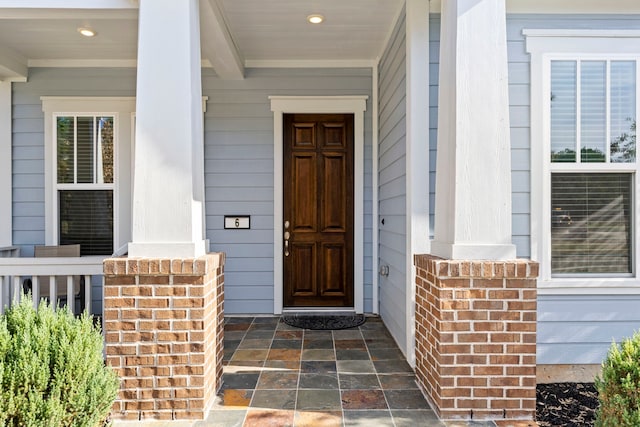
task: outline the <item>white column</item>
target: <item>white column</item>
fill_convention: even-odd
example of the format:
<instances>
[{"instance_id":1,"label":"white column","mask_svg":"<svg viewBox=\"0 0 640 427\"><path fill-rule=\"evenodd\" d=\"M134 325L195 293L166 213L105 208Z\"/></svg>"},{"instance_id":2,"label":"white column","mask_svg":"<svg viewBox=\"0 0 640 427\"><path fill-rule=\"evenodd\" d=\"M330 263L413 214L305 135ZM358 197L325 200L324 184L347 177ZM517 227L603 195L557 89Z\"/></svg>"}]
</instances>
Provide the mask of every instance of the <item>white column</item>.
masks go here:
<instances>
[{"instance_id":1,"label":"white column","mask_svg":"<svg viewBox=\"0 0 640 427\"><path fill-rule=\"evenodd\" d=\"M412 255L429 253L430 248L429 233L429 0L406 0L406 7L406 142L406 230L407 236L406 245L406 323L407 331L406 346L410 364L415 367L415 339L415 274Z\"/></svg>"},{"instance_id":2,"label":"white column","mask_svg":"<svg viewBox=\"0 0 640 427\"><path fill-rule=\"evenodd\" d=\"M0 81L0 247L12 245L12 148L12 83L9 81Z\"/></svg>"},{"instance_id":3,"label":"white column","mask_svg":"<svg viewBox=\"0 0 640 427\"><path fill-rule=\"evenodd\" d=\"M512 259L516 257L515 247L511 242L511 181L505 0L448 0L442 2L439 88L438 149L437 153L435 234L431 249L433 254L452 259Z\"/></svg>"},{"instance_id":4,"label":"white column","mask_svg":"<svg viewBox=\"0 0 640 427\"><path fill-rule=\"evenodd\" d=\"M207 251L204 237L203 121L202 104L199 13L198 0L180 0L168 1L140 0L139 16L137 86L132 241L129 245L129 257L198 257Z\"/></svg>"}]
</instances>

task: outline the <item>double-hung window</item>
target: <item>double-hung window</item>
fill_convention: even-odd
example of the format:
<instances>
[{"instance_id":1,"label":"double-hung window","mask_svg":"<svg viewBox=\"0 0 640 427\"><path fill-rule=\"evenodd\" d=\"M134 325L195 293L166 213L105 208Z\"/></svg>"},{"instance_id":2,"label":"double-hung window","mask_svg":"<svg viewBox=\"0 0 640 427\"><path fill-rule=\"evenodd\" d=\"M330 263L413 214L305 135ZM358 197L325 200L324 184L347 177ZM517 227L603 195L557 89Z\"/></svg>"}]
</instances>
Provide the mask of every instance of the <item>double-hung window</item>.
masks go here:
<instances>
[{"instance_id":1,"label":"double-hung window","mask_svg":"<svg viewBox=\"0 0 640 427\"><path fill-rule=\"evenodd\" d=\"M624 33L621 38L602 32L587 31L525 30L528 50L531 54L532 110L531 134L532 166L532 253L541 263L540 288L601 289L634 286L637 275L637 205L638 163L636 156L636 127L640 52L628 52L629 37L640 37L640 33Z\"/></svg>"},{"instance_id":2,"label":"double-hung window","mask_svg":"<svg viewBox=\"0 0 640 427\"><path fill-rule=\"evenodd\" d=\"M45 227L46 245L80 244L81 255L110 255L130 239L131 173L131 128L135 103L134 98L120 98L42 97L45 115Z\"/></svg>"},{"instance_id":3,"label":"double-hung window","mask_svg":"<svg viewBox=\"0 0 640 427\"><path fill-rule=\"evenodd\" d=\"M113 115L55 115L56 129L56 190L59 226L58 233L60 244L80 244L81 255L101 255L114 253L114 128L117 118Z\"/></svg>"}]
</instances>

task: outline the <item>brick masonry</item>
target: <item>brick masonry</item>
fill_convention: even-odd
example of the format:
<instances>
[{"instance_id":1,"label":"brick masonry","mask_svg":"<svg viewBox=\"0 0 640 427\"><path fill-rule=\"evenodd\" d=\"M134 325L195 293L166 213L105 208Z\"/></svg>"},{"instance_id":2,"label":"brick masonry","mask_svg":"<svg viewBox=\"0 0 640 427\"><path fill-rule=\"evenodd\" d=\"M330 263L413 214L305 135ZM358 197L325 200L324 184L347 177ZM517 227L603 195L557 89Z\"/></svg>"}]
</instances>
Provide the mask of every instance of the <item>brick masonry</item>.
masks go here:
<instances>
[{"instance_id":1,"label":"brick masonry","mask_svg":"<svg viewBox=\"0 0 640 427\"><path fill-rule=\"evenodd\" d=\"M420 386L441 419L462 419L485 420L489 419L534 420L536 405L536 320L538 263L526 260L502 261L470 261L448 260L428 255L419 255L414 258L416 270L416 375Z\"/></svg>"},{"instance_id":2,"label":"brick masonry","mask_svg":"<svg viewBox=\"0 0 640 427\"><path fill-rule=\"evenodd\" d=\"M213 403L217 390L221 384L223 349L224 254L214 253L193 259L112 258L104 260L104 324L107 364L115 368L121 379L119 395L112 409L111 418L126 420L142 420L203 419Z\"/></svg>"}]
</instances>

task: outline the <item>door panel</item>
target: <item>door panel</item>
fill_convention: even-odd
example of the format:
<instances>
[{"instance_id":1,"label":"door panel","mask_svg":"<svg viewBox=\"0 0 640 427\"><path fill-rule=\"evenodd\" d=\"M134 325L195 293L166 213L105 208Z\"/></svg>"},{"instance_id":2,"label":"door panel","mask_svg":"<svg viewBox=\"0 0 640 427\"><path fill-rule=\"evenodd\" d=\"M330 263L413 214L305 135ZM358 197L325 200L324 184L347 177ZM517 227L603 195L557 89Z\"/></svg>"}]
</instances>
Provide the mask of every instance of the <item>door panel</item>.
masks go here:
<instances>
[{"instance_id":1,"label":"door panel","mask_svg":"<svg viewBox=\"0 0 640 427\"><path fill-rule=\"evenodd\" d=\"M293 230L297 232L316 230L316 219L315 206L317 198L317 184L316 180L317 174L317 163L315 153L305 153L303 154L295 154L292 159L294 163L294 172L296 179L293 183L293 197L291 201L293 210L297 214L290 219Z\"/></svg>"},{"instance_id":2,"label":"door panel","mask_svg":"<svg viewBox=\"0 0 640 427\"><path fill-rule=\"evenodd\" d=\"M353 197L354 187L353 170L353 115L284 114L284 184L285 247L284 266L284 307L313 307L320 306L353 307Z\"/></svg>"}]
</instances>

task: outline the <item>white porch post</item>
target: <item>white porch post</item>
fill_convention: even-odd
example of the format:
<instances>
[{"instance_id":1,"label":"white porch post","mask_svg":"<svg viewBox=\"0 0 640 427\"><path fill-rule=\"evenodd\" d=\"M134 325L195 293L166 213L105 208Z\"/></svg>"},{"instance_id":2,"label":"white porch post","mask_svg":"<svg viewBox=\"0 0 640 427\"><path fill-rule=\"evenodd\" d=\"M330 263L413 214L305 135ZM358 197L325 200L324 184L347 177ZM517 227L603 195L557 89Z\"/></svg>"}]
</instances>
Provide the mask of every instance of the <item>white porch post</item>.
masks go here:
<instances>
[{"instance_id":1,"label":"white porch post","mask_svg":"<svg viewBox=\"0 0 640 427\"><path fill-rule=\"evenodd\" d=\"M202 103L200 41L198 0L160 1L140 0L139 19L135 151L132 241L129 245L129 256L185 258L202 256L207 250L204 238L203 118Z\"/></svg>"},{"instance_id":2,"label":"white porch post","mask_svg":"<svg viewBox=\"0 0 640 427\"><path fill-rule=\"evenodd\" d=\"M12 83L9 81L0 81L0 247L12 245L12 148Z\"/></svg>"},{"instance_id":3,"label":"white porch post","mask_svg":"<svg viewBox=\"0 0 640 427\"><path fill-rule=\"evenodd\" d=\"M438 138L437 151L435 236L431 248L434 255L452 259L514 259L516 255L515 247L511 242L511 181L505 0L448 0L442 2L440 62Z\"/></svg>"}]
</instances>

